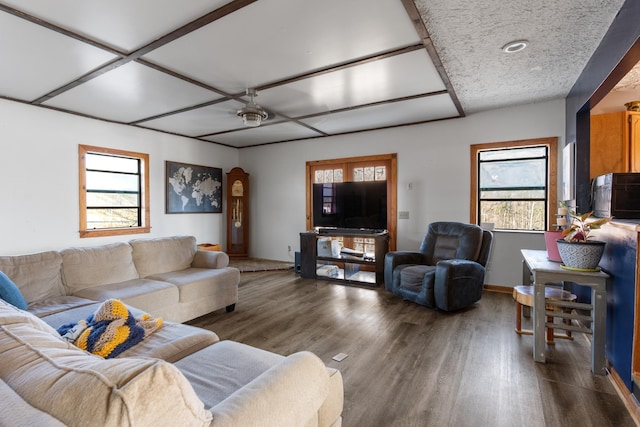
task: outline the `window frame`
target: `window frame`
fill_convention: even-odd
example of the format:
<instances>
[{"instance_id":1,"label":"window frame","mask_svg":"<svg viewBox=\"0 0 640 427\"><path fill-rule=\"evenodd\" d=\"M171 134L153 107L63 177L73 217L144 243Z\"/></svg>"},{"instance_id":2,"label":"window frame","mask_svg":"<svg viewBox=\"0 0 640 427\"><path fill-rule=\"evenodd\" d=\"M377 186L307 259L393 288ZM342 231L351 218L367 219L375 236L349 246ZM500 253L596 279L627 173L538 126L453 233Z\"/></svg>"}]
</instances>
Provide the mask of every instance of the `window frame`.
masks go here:
<instances>
[{"instance_id":1,"label":"window frame","mask_svg":"<svg viewBox=\"0 0 640 427\"><path fill-rule=\"evenodd\" d=\"M556 217L558 198L557 199L558 177L558 137L546 137L533 139L477 144L470 145L470 169L471 173L470 182L470 222L474 224L479 224L478 212L479 208L479 182L478 177L479 153L483 151L527 147L546 146L548 151L547 187L545 196L547 203L545 230L552 230L552 226L551 221ZM499 230L497 231L517 232L534 232L539 233L544 230L506 230Z\"/></svg>"},{"instance_id":2,"label":"window frame","mask_svg":"<svg viewBox=\"0 0 640 427\"><path fill-rule=\"evenodd\" d=\"M149 154L143 153L100 147L79 144L78 148L79 166L79 232L80 238L98 237L150 233L150 221L149 169ZM87 226L87 220L86 161L86 155L91 153L123 157L135 159L141 161L140 174L140 188L142 193L140 199L140 213L141 226L131 227L96 229L89 229Z\"/></svg>"},{"instance_id":3,"label":"window frame","mask_svg":"<svg viewBox=\"0 0 640 427\"><path fill-rule=\"evenodd\" d=\"M306 226L307 230L311 230L313 226L312 196L316 170L330 167L343 169L343 177L351 177L353 173L354 168L365 166L383 166L387 167L386 175L387 189L387 221L389 226L388 230L390 238L389 245L389 250L392 251L396 249L397 219L397 187L396 183L397 169L397 153L356 157L309 161L306 162Z\"/></svg>"}]
</instances>

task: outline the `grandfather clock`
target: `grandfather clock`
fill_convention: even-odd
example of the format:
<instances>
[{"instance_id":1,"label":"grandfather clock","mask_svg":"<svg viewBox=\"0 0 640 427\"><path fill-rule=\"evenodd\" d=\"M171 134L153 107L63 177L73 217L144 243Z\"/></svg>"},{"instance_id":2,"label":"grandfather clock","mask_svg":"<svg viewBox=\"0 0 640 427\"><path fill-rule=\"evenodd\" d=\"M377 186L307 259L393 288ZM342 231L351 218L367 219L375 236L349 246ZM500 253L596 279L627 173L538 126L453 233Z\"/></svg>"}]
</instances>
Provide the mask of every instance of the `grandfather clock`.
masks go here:
<instances>
[{"instance_id":1,"label":"grandfather clock","mask_svg":"<svg viewBox=\"0 0 640 427\"><path fill-rule=\"evenodd\" d=\"M231 257L248 257L248 236L249 206L249 174L244 172L241 168L235 166L227 175L227 243L226 252Z\"/></svg>"}]
</instances>

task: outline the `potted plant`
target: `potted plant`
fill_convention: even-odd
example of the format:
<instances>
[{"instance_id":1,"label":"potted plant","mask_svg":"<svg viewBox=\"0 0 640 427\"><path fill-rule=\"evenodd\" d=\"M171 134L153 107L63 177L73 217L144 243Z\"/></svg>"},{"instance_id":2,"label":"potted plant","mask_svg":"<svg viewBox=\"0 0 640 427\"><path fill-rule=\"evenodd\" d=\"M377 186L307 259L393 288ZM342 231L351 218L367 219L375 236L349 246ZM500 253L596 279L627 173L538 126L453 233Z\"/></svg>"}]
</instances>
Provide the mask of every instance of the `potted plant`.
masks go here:
<instances>
[{"instance_id":1,"label":"potted plant","mask_svg":"<svg viewBox=\"0 0 640 427\"><path fill-rule=\"evenodd\" d=\"M611 221L612 217L604 218L592 218L593 211L584 214L580 214L568 208L569 221L562 232L563 239L557 239L557 243L560 256L565 267L582 270L596 270L600 260L604 251L605 242L591 239L590 234L592 230L599 229L603 225Z\"/></svg>"}]
</instances>

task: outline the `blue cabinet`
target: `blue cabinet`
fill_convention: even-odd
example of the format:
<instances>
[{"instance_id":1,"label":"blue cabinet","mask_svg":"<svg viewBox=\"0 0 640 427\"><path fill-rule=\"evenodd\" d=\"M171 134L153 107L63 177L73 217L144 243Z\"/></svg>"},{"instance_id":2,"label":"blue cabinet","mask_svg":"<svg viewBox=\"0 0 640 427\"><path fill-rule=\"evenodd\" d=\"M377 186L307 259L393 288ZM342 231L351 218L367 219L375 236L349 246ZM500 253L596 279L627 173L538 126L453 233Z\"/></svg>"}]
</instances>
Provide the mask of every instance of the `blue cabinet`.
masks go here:
<instances>
[{"instance_id":1,"label":"blue cabinet","mask_svg":"<svg viewBox=\"0 0 640 427\"><path fill-rule=\"evenodd\" d=\"M607 290L606 358L615 370L629 390L633 391L632 363L634 328L634 321L638 239L637 223L631 223L615 222L599 230L596 238L607 242L600 266L611 276Z\"/></svg>"}]
</instances>

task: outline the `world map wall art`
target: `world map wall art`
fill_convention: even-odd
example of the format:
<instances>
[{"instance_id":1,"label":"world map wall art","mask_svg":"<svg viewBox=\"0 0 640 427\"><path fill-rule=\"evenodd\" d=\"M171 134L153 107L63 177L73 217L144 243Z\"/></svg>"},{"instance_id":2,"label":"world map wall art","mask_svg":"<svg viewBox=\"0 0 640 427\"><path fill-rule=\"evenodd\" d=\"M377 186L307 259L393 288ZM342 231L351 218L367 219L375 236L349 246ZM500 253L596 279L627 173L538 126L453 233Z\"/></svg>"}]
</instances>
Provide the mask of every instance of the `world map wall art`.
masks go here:
<instances>
[{"instance_id":1,"label":"world map wall art","mask_svg":"<svg viewBox=\"0 0 640 427\"><path fill-rule=\"evenodd\" d=\"M222 213L222 169L218 168L166 161L166 213Z\"/></svg>"}]
</instances>

